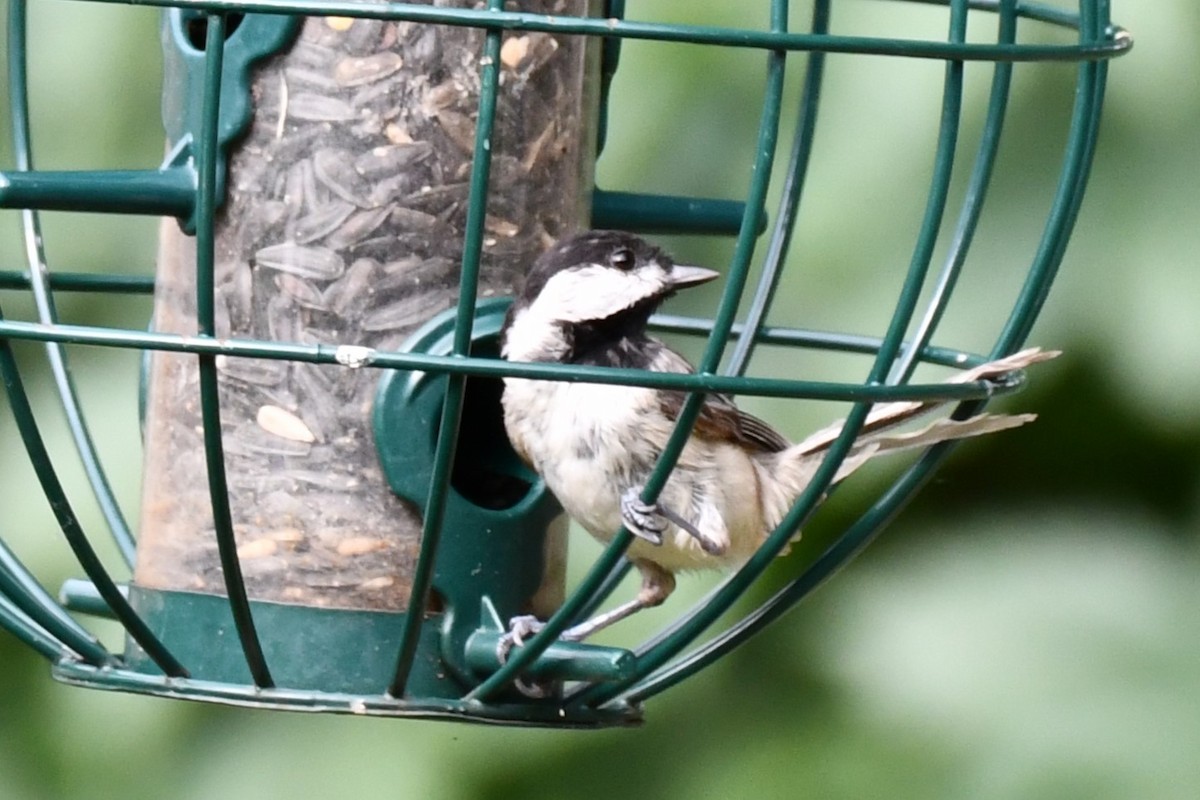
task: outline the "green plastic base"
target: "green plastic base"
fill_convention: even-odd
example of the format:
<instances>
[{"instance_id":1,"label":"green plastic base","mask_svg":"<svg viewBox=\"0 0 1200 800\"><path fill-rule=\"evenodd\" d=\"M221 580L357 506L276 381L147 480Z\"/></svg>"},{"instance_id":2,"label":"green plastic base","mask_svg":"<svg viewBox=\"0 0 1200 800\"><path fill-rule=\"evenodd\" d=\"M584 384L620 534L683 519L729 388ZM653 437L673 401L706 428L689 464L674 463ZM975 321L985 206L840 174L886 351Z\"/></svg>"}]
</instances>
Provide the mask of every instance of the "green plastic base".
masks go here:
<instances>
[{"instance_id":1,"label":"green plastic base","mask_svg":"<svg viewBox=\"0 0 1200 800\"><path fill-rule=\"evenodd\" d=\"M191 671L187 680L165 677L135 644L128 645L125 660L127 668L98 668L75 661L59 661L52 670L55 679L73 685L258 708L384 716L422 717L514 725L588 727L637 724L641 719L640 708L562 708L556 699L533 700L513 694L494 703L463 702L460 698L470 689L435 657L439 650L441 629L451 623L447 615L435 615L425 622L407 696L399 700L385 693L393 676L404 617L402 613L345 609L314 608L262 601L251 602L263 649L277 686L266 690L253 685L238 640L227 600L221 596L179 591L162 591L131 586L128 599L154 632Z\"/></svg>"}]
</instances>

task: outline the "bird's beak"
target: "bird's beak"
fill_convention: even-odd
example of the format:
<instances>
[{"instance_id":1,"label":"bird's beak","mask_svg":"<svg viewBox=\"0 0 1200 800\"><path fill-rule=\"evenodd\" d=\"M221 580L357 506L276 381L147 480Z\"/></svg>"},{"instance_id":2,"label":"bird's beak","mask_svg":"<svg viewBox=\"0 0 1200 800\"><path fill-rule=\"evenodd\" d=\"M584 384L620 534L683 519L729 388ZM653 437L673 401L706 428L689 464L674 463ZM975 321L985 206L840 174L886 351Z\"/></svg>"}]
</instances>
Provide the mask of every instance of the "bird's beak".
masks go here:
<instances>
[{"instance_id":1,"label":"bird's beak","mask_svg":"<svg viewBox=\"0 0 1200 800\"><path fill-rule=\"evenodd\" d=\"M674 264L669 275L670 284L672 288L684 288L705 283L719 277L720 273L713 270L697 266Z\"/></svg>"}]
</instances>

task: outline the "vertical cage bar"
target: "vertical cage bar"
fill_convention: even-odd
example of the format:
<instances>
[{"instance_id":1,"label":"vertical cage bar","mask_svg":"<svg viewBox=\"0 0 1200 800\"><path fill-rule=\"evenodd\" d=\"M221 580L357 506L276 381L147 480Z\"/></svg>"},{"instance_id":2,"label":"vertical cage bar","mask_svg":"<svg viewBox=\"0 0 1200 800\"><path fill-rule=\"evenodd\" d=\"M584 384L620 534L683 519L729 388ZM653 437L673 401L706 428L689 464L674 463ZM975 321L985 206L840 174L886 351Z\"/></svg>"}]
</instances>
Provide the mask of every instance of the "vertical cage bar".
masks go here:
<instances>
[{"instance_id":1,"label":"vertical cage bar","mask_svg":"<svg viewBox=\"0 0 1200 800\"><path fill-rule=\"evenodd\" d=\"M227 595L247 666L257 687L269 688L274 685L255 627L237 553L229 500L223 449L217 374L214 354L198 354L200 399L205 454L216 537ZM202 125L197 150L198 179L196 209L197 326L201 337L215 337L214 236L216 197L217 141L226 21L224 13L207 14Z\"/></svg>"},{"instance_id":2,"label":"vertical cage bar","mask_svg":"<svg viewBox=\"0 0 1200 800\"><path fill-rule=\"evenodd\" d=\"M827 488L857 435L870 409L870 403L859 403L852 409L838 438L830 448L808 487L803 491L784 520L740 570L714 593L710 601L697 610L670 635L638 656L636 666L629 678L602 686L594 686L576 693L570 701L596 706L608 702L664 665L719 618L766 568L812 511ZM944 85L943 110L929 198L917 243L896 308L867 380L869 384L880 384L903 342L903 337L914 313L918 297L926 275L946 202L961 109L962 60L952 60L947 63ZM951 0L950 40L958 42L965 41L968 0Z\"/></svg>"},{"instance_id":3,"label":"vertical cage bar","mask_svg":"<svg viewBox=\"0 0 1200 800\"><path fill-rule=\"evenodd\" d=\"M782 274L796 222L812 150L826 54L818 49L807 53L807 67L794 140L783 190L761 276L745 321L736 341L727 370L728 374L743 376L758 343ZM811 34L828 35L830 22L830 0L817 0L812 11Z\"/></svg>"},{"instance_id":4,"label":"vertical cage bar","mask_svg":"<svg viewBox=\"0 0 1200 800\"><path fill-rule=\"evenodd\" d=\"M446 375L447 382L422 529L422 546L412 578L412 589L405 615L395 676L388 691L394 697L403 697L414 661L443 527L451 473L456 453L466 380L463 375ZM474 138L467 215L465 225L462 267L452 349L454 356L470 355L486 213L498 84L501 31L489 28L486 33L481 68L479 109ZM489 11L503 10L503 0L488 0Z\"/></svg>"},{"instance_id":5,"label":"vertical cage bar","mask_svg":"<svg viewBox=\"0 0 1200 800\"><path fill-rule=\"evenodd\" d=\"M918 355L929 342L948 307L953 291L965 262L983 207L995 163L1011 88L1013 65L1009 62L995 62L993 77L984 129L963 206L948 255L934 288L924 315L889 377L889 383L907 383L918 362ZM999 0L997 11L999 28L998 43L1010 44L1016 40L1016 0Z\"/></svg>"},{"instance_id":6,"label":"vertical cage bar","mask_svg":"<svg viewBox=\"0 0 1200 800\"><path fill-rule=\"evenodd\" d=\"M1094 153L1108 64L1103 60L1084 62L1079 65L1075 103L1063 170L1050 214L1027 278L1013 312L998 338L994 353L1002 353L1015 349L1025 340L1044 303L1065 251L1066 244L1080 208ZM1080 0L1080 43L1104 42L1109 25L1109 3L1105 0Z\"/></svg>"},{"instance_id":7,"label":"vertical cage bar","mask_svg":"<svg viewBox=\"0 0 1200 800\"><path fill-rule=\"evenodd\" d=\"M781 108L786 51L771 51L768 56L768 73L752 175L743 218L724 293L714 320L714 325L698 367L699 374L713 374L720 362L748 276L775 152ZM594 565L583 582L540 632L514 653L504 666L468 695L466 699L484 699L510 681L559 636L566 625L603 584L630 543L632 536L623 526ZM644 487L641 500L652 504L664 486L689 436L704 400L704 393L691 393L683 405L673 431ZM773 31L787 30L787 0L771 0L771 27Z\"/></svg>"},{"instance_id":8,"label":"vertical cage bar","mask_svg":"<svg viewBox=\"0 0 1200 800\"><path fill-rule=\"evenodd\" d=\"M154 635L124 598L93 549L75 515L51 461L38 427L9 340L0 337L0 376L6 389L17 428L43 491L68 543L86 574L133 639L166 674L175 677L187 676L187 672ZM4 315L0 309L0 321Z\"/></svg>"},{"instance_id":9,"label":"vertical cage bar","mask_svg":"<svg viewBox=\"0 0 1200 800\"><path fill-rule=\"evenodd\" d=\"M128 568L133 566L135 555L135 542L102 467L81 409L62 346L49 341L45 347L54 383L86 476L115 543ZM17 171L31 171L33 167L29 114L27 66L27 9L25 0L10 0L8 27L8 57L11 130ZM39 321L50 326L57 322L57 314L48 280L48 268L43 245L38 214L34 209L21 209L21 220L30 283Z\"/></svg>"},{"instance_id":10,"label":"vertical cage bar","mask_svg":"<svg viewBox=\"0 0 1200 800\"><path fill-rule=\"evenodd\" d=\"M59 662L67 655L60 642L31 620L4 595L0 593L0 628L8 631L24 644L32 648L53 663Z\"/></svg>"},{"instance_id":11,"label":"vertical cage bar","mask_svg":"<svg viewBox=\"0 0 1200 800\"><path fill-rule=\"evenodd\" d=\"M32 622L75 652L87 663L101 665L112 661L113 657L102 644L64 611L35 579L9 548L0 540L0 597L8 597Z\"/></svg>"},{"instance_id":12,"label":"vertical cage bar","mask_svg":"<svg viewBox=\"0 0 1200 800\"><path fill-rule=\"evenodd\" d=\"M680 682L711 664L762 630L787 611L866 546L948 453L950 443L943 443L932 450L899 479L893 489L850 528L806 570L755 610L731 627L667 668L636 685L625 698L632 702L640 702ZM994 161L999 135L998 129L992 134L990 125L1000 125L1010 85L1011 64L997 64L989 106L987 134L982 142L972 177L971 199L977 186L981 194L986 187ZM964 256L982 204L981 196L978 202L969 199L963 212L954 242ZM1016 32L1016 0L1000 0L999 43L1013 43ZM905 358L916 357L928 343L927 338L918 345L906 344ZM939 291L946 279L944 272L939 283ZM969 221L971 230L964 234L965 224ZM962 262L952 254L949 261ZM908 380L907 373L898 380Z\"/></svg>"}]
</instances>

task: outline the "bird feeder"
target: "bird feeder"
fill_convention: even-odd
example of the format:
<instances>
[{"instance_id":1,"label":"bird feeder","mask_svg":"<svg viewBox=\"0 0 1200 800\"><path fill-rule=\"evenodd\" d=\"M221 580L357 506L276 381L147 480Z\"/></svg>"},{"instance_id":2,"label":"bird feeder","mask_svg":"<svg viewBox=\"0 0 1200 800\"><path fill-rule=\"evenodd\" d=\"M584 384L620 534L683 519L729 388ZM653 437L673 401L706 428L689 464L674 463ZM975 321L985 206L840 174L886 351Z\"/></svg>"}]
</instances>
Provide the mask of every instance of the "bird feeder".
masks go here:
<instances>
[{"instance_id":1,"label":"bird feeder","mask_svg":"<svg viewBox=\"0 0 1200 800\"><path fill-rule=\"evenodd\" d=\"M733 28L626 19L623 0L552 0L352 4L313 0L162 2L164 163L144 170L48 172L32 168L25 71L25 1L9 0L8 49L15 166L0 174L0 207L20 210L30 263L0 272L0 288L33 295L36 319L0 319L0 366L8 403L43 490L83 573L54 596L0 540L0 625L49 660L54 678L73 685L269 708L561 726L625 725L641 719L643 702L722 657L790 609L873 538L946 456L948 444L932 446L841 531L830 546L759 607L707 640L703 635L747 590L821 501L873 403L896 400L947 400L965 415L1022 382L914 383L918 363L969 367L1021 347L1049 291L1080 206L1095 146L1108 60L1130 49L1131 39L1110 21L1108 0L1081 0L1069 8L1010 0L891 0L898 9L937 6L945 37L914 39L838 31L838 1L812 0L801 25L785 0L761 3L765 24ZM560 641L558 634L602 604L625 573L628 533L616 537L576 586L565 582L566 523L553 497L507 444L498 407L501 377L668 386L680 390L851 403L845 427L782 525L709 597L649 641L629 648ZM944 65L941 113L926 204L892 314L876 335L766 324L789 253L818 126L826 61L830 58L926 59ZM710 318L655 317L657 329L706 338L697 374L664 376L637 371L499 361L497 336L509 296L535 257L561 235L588 227L734 236L721 299ZM735 111L760 114L745 197L697 198L595 188L593 162L606 137L606 107L622 43L631 39L753 51L766 69L765 93ZM1011 245L1024 279L985 354L931 344L964 270L997 158L1016 65L1073 64L1074 90L1058 180L1040 237ZM142 351L143 501L133 526L114 500L71 384L64 343ZM90 277L51 270L41 249L39 209L163 216L154 281L117 274ZM41 434L10 345L41 341L85 469L123 564L105 565L78 520ZM150 330L62 324L53 297L68 292L154 292ZM745 376L757 346L858 355L866 365L857 383ZM987 71L991 86L978 139L963 141L964 72ZM498 644L510 618L528 612L548 620L545 629L506 655ZM685 410L650 482L664 484L699 408ZM128 633L123 651L107 647L77 617L114 617ZM793 98L799 116L782 157L781 116ZM969 175L956 215L949 205L955 171ZM793 59L806 66L799 82L784 74ZM767 206L772 178L782 180L777 203ZM952 242L935 269L938 237Z\"/></svg>"}]
</instances>

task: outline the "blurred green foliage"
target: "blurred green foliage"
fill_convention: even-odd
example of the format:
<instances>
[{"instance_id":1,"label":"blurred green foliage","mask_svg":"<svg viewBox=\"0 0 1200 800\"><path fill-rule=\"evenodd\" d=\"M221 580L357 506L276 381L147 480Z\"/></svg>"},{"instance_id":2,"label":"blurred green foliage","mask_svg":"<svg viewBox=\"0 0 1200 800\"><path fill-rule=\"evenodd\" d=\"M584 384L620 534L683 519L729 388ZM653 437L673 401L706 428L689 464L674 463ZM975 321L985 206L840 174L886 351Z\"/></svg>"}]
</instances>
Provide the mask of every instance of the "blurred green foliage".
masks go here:
<instances>
[{"instance_id":1,"label":"blurred green foliage","mask_svg":"<svg viewBox=\"0 0 1200 800\"><path fill-rule=\"evenodd\" d=\"M1135 52L1113 64L1096 168L1064 269L1032 339L1066 354L1035 372L1028 390L1004 405L1041 414L1031 428L964 446L878 543L782 623L721 664L651 703L643 729L579 733L266 713L77 690L54 684L40 658L0 633L0 796L9 800L109 796L195 798L380 797L448 798L581 797L1193 798L1200 795L1200 592L1197 532L1200 491L1199 269L1200 220L1200 50L1192 46L1200 5L1186 0L1116 1L1113 15L1137 38ZM872 58L832 57L812 173L777 319L876 334L886 322L923 202L936 129L940 64ZM763 54L629 42L616 83L610 144L599 165L601 186L735 196L746 186ZM156 13L145 9L45 0L32 8L32 84L38 165L44 168L149 166L161 157ZM985 348L1008 310L990 301L1010 295L1032 254L1056 175L1073 73L1070 67L1020 66L996 183L957 303L937 341ZM136 356L93 350L72 350L74 368L99 445L126 509L137 507L140 452L136 415ZM50 588L77 572L55 529L6 413L0 413L0 533ZM44 225L51 264L63 269L153 271L155 221L51 213ZM939 36L942 10L903 3L836 2L835 30ZM59 299L64 320L141 328L150 313L146 300ZM728 3L699 12L686 0L630 2L633 17L738 24L766 4ZM33 347L20 345L50 444L72 486L80 479ZM796 435L840 410L761 400L752 406ZM978 128L988 74L983 66L969 68L963 159ZM715 264L728 255L729 242L671 240L680 253ZM0 242L3 267L22 264L15 214L6 214ZM685 578L681 596L635 627L667 620L709 583ZM836 497L824 526L879 486L868 479ZM796 356L764 351L760 371L796 370ZM29 318L27 300L9 291L1 298L6 315ZM814 360L814 367L857 380L859 364ZM586 564L594 545L577 536L576 560ZM85 528L98 529L98 514L80 500ZM789 80L796 86L803 60L794 57ZM786 561L769 577L777 583L789 573Z\"/></svg>"}]
</instances>

